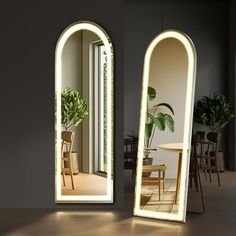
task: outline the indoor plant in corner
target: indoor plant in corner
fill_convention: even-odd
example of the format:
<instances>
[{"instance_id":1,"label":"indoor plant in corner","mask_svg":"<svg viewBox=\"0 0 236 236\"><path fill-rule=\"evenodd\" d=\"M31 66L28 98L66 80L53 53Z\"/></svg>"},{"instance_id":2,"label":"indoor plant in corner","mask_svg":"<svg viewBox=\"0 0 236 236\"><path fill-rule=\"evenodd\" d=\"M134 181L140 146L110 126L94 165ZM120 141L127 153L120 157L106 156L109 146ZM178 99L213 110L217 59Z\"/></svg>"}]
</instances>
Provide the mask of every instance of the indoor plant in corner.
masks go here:
<instances>
[{"instance_id":1,"label":"indoor plant in corner","mask_svg":"<svg viewBox=\"0 0 236 236\"><path fill-rule=\"evenodd\" d=\"M212 93L208 96L203 96L200 100L196 102L194 109L194 122L195 122L210 129L212 133L213 132L221 132L221 128L222 130L229 122L233 117L234 119L234 113L232 105L227 101L224 95L220 95ZM224 171L224 163L223 152L219 150L219 165L220 171Z\"/></svg>"},{"instance_id":2,"label":"indoor plant in corner","mask_svg":"<svg viewBox=\"0 0 236 236\"><path fill-rule=\"evenodd\" d=\"M88 111L86 102L80 95L79 91L75 90L71 88L66 88L61 94L61 124L65 131L69 131L74 132L76 127L78 127L80 124L88 114ZM72 152L73 168L73 172L74 174L79 172L78 167L78 155L76 152ZM65 163L65 167L66 165L68 163Z\"/></svg>"},{"instance_id":3,"label":"indoor plant in corner","mask_svg":"<svg viewBox=\"0 0 236 236\"><path fill-rule=\"evenodd\" d=\"M174 132L174 121L171 115L175 115L172 107L167 103L160 103L150 107L150 102L154 100L156 97L156 92L155 88L149 86L148 88L147 101L147 110L145 126L145 141L144 155L143 164L146 165L151 165L154 159L150 157L150 155L151 151L156 150L151 148L152 143L154 135L157 129L161 131L163 131L168 127L171 132ZM171 114L165 113L164 113L157 110L161 107L165 107L169 110ZM149 172L145 173L143 173L143 176L146 177L150 176Z\"/></svg>"}]
</instances>

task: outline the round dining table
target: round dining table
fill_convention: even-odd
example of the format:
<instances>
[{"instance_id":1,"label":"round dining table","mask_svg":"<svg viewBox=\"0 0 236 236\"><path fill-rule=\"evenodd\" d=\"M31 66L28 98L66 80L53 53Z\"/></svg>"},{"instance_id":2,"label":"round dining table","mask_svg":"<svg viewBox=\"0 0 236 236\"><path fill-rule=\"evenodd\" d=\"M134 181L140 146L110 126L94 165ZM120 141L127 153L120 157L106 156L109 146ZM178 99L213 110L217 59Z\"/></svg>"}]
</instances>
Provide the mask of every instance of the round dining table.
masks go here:
<instances>
[{"instance_id":1,"label":"round dining table","mask_svg":"<svg viewBox=\"0 0 236 236\"><path fill-rule=\"evenodd\" d=\"M165 144L161 144L157 147L160 149L167 151L174 152L178 153L178 160L177 175L176 186L175 203L176 204L177 202L179 191L181 176L182 157L183 147L183 143L167 143Z\"/></svg>"}]
</instances>

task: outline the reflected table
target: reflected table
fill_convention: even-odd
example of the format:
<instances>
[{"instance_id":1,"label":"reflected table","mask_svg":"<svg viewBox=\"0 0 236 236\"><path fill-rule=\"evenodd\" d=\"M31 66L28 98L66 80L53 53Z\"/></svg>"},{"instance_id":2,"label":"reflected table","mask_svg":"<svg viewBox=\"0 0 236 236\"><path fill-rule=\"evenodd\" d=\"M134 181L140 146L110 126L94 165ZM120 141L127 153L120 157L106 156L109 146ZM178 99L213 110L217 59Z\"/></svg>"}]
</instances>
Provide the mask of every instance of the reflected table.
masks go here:
<instances>
[{"instance_id":1,"label":"reflected table","mask_svg":"<svg viewBox=\"0 0 236 236\"><path fill-rule=\"evenodd\" d=\"M158 147L163 150L168 151L175 152L179 154L178 157L179 157L178 160L177 176L176 187L175 204L177 203L177 199L178 197L180 184L181 174L182 158L183 147L183 143L168 143L166 144L160 144Z\"/></svg>"}]
</instances>

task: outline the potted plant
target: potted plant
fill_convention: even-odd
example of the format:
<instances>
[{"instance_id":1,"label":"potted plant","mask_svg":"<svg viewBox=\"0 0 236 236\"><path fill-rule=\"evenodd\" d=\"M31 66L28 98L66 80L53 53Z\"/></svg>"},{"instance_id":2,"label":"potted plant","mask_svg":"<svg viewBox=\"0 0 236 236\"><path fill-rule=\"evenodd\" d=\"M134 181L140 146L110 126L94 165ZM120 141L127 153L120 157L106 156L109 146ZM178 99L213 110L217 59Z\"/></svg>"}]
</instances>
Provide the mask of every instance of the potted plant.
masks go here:
<instances>
[{"instance_id":1,"label":"potted plant","mask_svg":"<svg viewBox=\"0 0 236 236\"><path fill-rule=\"evenodd\" d=\"M150 157L151 150L152 151L156 149L151 149L151 147L154 135L157 129L161 131L163 131L168 127L171 132L174 132L174 121L171 115L175 115L172 107L167 103L160 103L150 107L150 102L154 100L156 97L156 92L155 88L149 86L148 88L147 101L147 110L145 126L145 144L144 155L143 164L146 165L151 165L154 159ZM157 110L161 107L165 107L169 110L171 114L165 113L164 113ZM149 173L144 173L143 176L147 177L151 174Z\"/></svg>"},{"instance_id":2,"label":"potted plant","mask_svg":"<svg viewBox=\"0 0 236 236\"><path fill-rule=\"evenodd\" d=\"M88 114L88 111L86 101L81 97L79 92L76 90L71 89L73 88L66 88L61 94L61 124L64 129L64 130L73 132L80 124ZM77 173L79 172L78 167L78 155L76 152L72 152L73 168L73 173ZM65 165L67 164L66 162Z\"/></svg>"},{"instance_id":3,"label":"potted plant","mask_svg":"<svg viewBox=\"0 0 236 236\"><path fill-rule=\"evenodd\" d=\"M227 101L224 95L221 95L212 93L208 96L204 96L198 101L196 103L194 107L194 122L195 122L210 129L212 133L213 132L220 132L229 122L233 117L234 119L234 113L232 105ZM223 153L224 152L220 151L218 156L219 158L219 165L220 171L224 171L224 162Z\"/></svg>"}]
</instances>

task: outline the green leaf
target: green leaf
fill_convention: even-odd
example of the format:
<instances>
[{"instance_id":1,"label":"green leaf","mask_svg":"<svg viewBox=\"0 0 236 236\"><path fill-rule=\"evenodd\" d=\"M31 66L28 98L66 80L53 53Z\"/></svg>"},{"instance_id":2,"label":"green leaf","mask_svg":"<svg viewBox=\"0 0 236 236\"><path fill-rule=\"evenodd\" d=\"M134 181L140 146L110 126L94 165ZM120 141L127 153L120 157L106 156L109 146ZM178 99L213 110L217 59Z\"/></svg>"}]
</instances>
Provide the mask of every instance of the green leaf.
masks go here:
<instances>
[{"instance_id":1,"label":"green leaf","mask_svg":"<svg viewBox=\"0 0 236 236\"><path fill-rule=\"evenodd\" d=\"M70 124L73 124L74 126L78 126L88 114L88 111L86 101L80 96L79 91L75 90L71 88L66 88L61 94L61 109L62 121L62 125L66 127Z\"/></svg>"},{"instance_id":2,"label":"green leaf","mask_svg":"<svg viewBox=\"0 0 236 236\"><path fill-rule=\"evenodd\" d=\"M159 115L153 118L154 123L156 126L160 131L164 131L165 129L165 117L161 116L163 115Z\"/></svg>"},{"instance_id":3,"label":"green leaf","mask_svg":"<svg viewBox=\"0 0 236 236\"><path fill-rule=\"evenodd\" d=\"M172 132L174 132L174 121L172 117L170 115L166 114L165 115L165 122L167 126L170 130Z\"/></svg>"},{"instance_id":4,"label":"green leaf","mask_svg":"<svg viewBox=\"0 0 236 236\"><path fill-rule=\"evenodd\" d=\"M148 99L149 101L153 101L156 97L156 90L152 87L149 86L148 89Z\"/></svg>"},{"instance_id":5,"label":"green leaf","mask_svg":"<svg viewBox=\"0 0 236 236\"><path fill-rule=\"evenodd\" d=\"M168 108L174 116L174 111L172 107L167 103L160 103L154 106L155 108L163 106Z\"/></svg>"}]
</instances>

